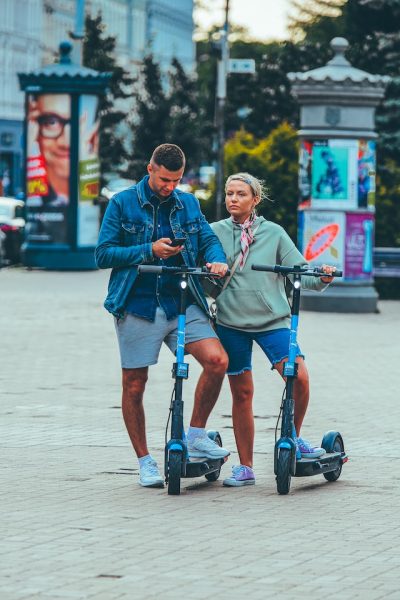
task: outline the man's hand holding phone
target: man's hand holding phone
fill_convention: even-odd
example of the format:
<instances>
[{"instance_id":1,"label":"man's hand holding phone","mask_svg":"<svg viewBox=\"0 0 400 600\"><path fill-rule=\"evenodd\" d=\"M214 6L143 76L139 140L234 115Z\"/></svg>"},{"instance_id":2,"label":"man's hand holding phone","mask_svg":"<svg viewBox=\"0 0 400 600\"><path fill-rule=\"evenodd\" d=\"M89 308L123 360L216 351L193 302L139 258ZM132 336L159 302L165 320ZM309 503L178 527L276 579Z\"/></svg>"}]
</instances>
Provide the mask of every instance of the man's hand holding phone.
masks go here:
<instances>
[{"instance_id":1,"label":"man's hand holding phone","mask_svg":"<svg viewBox=\"0 0 400 600\"><path fill-rule=\"evenodd\" d=\"M170 245L173 247L183 246L186 241L186 238L173 238Z\"/></svg>"},{"instance_id":2,"label":"man's hand holding phone","mask_svg":"<svg viewBox=\"0 0 400 600\"><path fill-rule=\"evenodd\" d=\"M167 238L161 238L153 243L152 246L153 255L159 258L164 260L181 252L183 248L184 242L187 240L184 238L173 238L175 239Z\"/></svg>"}]
</instances>

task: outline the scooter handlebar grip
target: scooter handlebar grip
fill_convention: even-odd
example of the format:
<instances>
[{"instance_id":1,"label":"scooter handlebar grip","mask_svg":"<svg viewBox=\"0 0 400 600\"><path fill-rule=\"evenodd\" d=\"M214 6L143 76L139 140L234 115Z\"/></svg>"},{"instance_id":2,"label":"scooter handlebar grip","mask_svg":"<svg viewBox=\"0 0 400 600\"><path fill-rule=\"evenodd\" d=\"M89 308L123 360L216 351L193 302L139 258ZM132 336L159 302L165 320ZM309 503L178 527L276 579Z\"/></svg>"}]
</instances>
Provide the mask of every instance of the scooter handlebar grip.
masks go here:
<instances>
[{"instance_id":1,"label":"scooter handlebar grip","mask_svg":"<svg viewBox=\"0 0 400 600\"><path fill-rule=\"evenodd\" d=\"M227 270L224 276L221 276L217 274L213 273L206 268L203 268L202 271L203 274L211 277L215 278L215 279L229 276L230 274L230 269Z\"/></svg>"},{"instance_id":2,"label":"scooter handlebar grip","mask_svg":"<svg viewBox=\"0 0 400 600\"><path fill-rule=\"evenodd\" d=\"M163 268L162 266L152 265L138 265L138 270L139 272L148 273L155 273L159 274L163 272Z\"/></svg>"},{"instance_id":3,"label":"scooter handlebar grip","mask_svg":"<svg viewBox=\"0 0 400 600\"><path fill-rule=\"evenodd\" d=\"M251 267L252 270L261 271L274 272L276 271L275 266L276 265L264 265L252 264Z\"/></svg>"},{"instance_id":4,"label":"scooter handlebar grip","mask_svg":"<svg viewBox=\"0 0 400 600\"><path fill-rule=\"evenodd\" d=\"M330 277L328 276L335 277L342 277L343 275L343 271L339 270L334 271L331 275L330 275L326 273L321 270L318 270L318 272L314 274L319 277Z\"/></svg>"}]
</instances>

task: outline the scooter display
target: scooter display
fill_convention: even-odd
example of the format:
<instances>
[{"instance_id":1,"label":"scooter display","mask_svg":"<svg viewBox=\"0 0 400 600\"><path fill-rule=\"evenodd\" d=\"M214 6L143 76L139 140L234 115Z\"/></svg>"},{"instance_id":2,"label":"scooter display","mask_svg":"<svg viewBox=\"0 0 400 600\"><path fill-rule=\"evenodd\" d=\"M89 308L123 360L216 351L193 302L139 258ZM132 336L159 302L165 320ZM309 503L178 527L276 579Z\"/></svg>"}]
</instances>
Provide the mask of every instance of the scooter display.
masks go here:
<instances>
[{"instance_id":1,"label":"scooter display","mask_svg":"<svg viewBox=\"0 0 400 600\"><path fill-rule=\"evenodd\" d=\"M178 325L176 359L173 365L172 376L175 381L171 398L170 411L167 426L171 420L171 436L168 442L166 433L165 458L164 464L165 478L169 495L179 495L181 490L181 478L191 478L204 476L209 481L216 481L219 477L221 468L225 461L224 459L197 459L191 460L188 455L186 438L184 428L183 411L184 407L183 396L183 380L188 379L189 373L189 364L184 362L185 346L186 312L188 281L189 277L217 277L204 268L177 266L138 265L139 272L158 274L166 273L175 275L179 277L178 283L180 291L180 305L178 317ZM218 432L209 430L206 434L219 445L222 446L222 439Z\"/></svg>"},{"instance_id":2,"label":"scooter display","mask_svg":"<svg viewBox=\"0 0 400 600\"><path fill-rule=\"evenodd\" d=\"M300 304L301 286L301 278L305 276L318 277L326 276L322 269L309 267L274 265L258 265L252 264L252 270L270 272L280 274L288 278L290 274L293 287L293 292L288 360L285 364L283 373L286 380L286 384L277 425L277 431L279 423L279 418L282 417L281 426L281 438L275 439L274 462L274 468L278 493L284 495L289 493L291 482L291 477L304 477L322 474L326 480L332 482L340 478L343 464L348 460L344 447L343 439L340 433L336 431L329 431L323 436L321 447L327 452L319 458L303 458L296 456L297 450L295 439L296 435L294 424L294 384L297 374L296 354ZM335 277L342 277L341 271L336 271L331 274Z\"/></svg>"}]
</instances>

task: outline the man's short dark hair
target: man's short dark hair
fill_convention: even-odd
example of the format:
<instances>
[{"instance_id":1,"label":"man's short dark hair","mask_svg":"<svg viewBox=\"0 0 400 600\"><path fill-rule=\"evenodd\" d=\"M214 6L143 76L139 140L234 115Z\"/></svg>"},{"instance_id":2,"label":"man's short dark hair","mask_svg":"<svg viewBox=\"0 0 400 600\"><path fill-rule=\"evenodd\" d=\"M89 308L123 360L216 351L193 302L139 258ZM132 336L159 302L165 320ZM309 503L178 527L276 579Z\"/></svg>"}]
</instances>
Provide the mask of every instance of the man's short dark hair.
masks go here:
<instances>
[{"instance_id":1,"label":"man's short dark hair","mask_svg":"<svg viewBox=\"0 0 400 600\"><path fill-rule=\"evenodd\" d=\"M151 162L164 167L170 171L177 171L181 169L185 166L185 156L181 148L175 144L171 144L165 143L166 144L159 145L154 151L151 158Z\"/></svg>"}]
</instances>

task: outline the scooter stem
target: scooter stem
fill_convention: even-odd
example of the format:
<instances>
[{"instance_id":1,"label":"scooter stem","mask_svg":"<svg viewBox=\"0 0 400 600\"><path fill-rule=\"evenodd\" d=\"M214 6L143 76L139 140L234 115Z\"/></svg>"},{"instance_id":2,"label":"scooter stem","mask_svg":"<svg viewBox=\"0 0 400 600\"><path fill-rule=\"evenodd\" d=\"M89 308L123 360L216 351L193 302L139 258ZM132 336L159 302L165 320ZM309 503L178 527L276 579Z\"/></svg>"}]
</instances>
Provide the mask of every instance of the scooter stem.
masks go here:
<instances>
[{"instance_id":1,"label":"scooter stem","mask_svg":"<svg viewBox=\"0 0 400 600\"><path fill-rule=\"evenodd\" d=\"M186 309L186 305L188 281L188 275L183 272L179 281L180 293L180 310L178 316L177 349L176 352L176 361L173 368L173 376L175 379L175 391L173 403L171 430L172 438L179 439L184 439L183 408L182 394L183 388L183 379L188 379L188 364L184 362L185 348Z\"/></svg>"}]
</instances>

